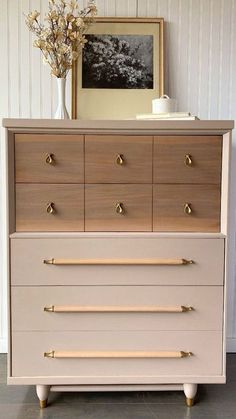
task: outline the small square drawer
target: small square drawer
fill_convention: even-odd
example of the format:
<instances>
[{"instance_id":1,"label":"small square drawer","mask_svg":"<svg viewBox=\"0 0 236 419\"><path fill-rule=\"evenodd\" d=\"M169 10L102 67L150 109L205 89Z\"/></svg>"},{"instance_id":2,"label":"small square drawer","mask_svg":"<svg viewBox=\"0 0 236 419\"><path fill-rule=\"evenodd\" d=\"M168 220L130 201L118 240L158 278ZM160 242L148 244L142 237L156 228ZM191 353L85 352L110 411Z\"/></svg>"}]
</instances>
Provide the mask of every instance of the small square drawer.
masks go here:
<instances>
[{"instance_id":1,"label":"small square drawer","mask_svg":"<svg viewBox=\"0 0 236 419\"><path fill-rule=\"evenodd\" d=\"M16 182L23 183L84 183L84 145L83 136L77 135L55 135L17 134L15 137L15 174Z\"/></svg>"},{"instance_id":2,"label":"small square drawer","mask_svg":"<svg viewBox=\"0 0 236 419\"><path fill-rule=\"evenodd\" d=\"M178 231L201 232L218 232L220 229L220 188L216 185L154 185L153 198L153 231Z\"/></svg>"},{"instance_id":3,"label":"small square drawer","mask_svg":"<svg viewBox=\"0 0 236 419\"><path fill-rule=\"evenodd\" d=\"M152 231L152 185L85 185L85 231Z\"/></svg>"},{"instance_id":4,"label":"small square drawer","mask_svg":"<svg viewBox=\"0 0 236 419\"><path fill-rule=\"evenodd\" d=\"M85 183L152 183L152 137L136 136L97 136L94 135L85 137Z\"/></svg>"},{"instance_id":5,"label":"small square drawer","mask_svg":"<svg viewBox=\"0 0 236 419\"><path fill-rule=\"evenodd\" d=\"M84 231L84 185L79 185L68 184L66 185L60 185L20 184L16 184L16 231Z\"/></svg>"},{"instance_id":6,"label":"small square drawer","mask_svg":"<svg viewBox=\"0 0 236 419\"><path fill-rule=\"evenodd\" d=\"M221 174L221 164L222 142L222 136L163 136L154 138L154 183L175 183L216 184L220 184Z\"/></svg>"}]
</instances>

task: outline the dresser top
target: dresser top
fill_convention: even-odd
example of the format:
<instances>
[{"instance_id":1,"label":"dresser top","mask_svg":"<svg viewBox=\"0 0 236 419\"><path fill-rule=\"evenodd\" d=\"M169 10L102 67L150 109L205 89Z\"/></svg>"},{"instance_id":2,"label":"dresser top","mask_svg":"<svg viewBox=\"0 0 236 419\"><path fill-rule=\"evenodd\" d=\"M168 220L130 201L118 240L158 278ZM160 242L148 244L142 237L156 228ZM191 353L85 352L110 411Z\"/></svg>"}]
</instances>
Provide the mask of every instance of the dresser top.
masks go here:
<instances>
[{"instance_id":1,"label":"dresser top","mask_svg":"<svg viewBox=\"0 0 236 419\"><path fill-rule=\"evenodd\" d=\"M111 131L115 132L124 131L132 133L136 131L147 133L167 131L184 131L188 132L201 131L201 133L210 131L213 133L226 133L234 128L234 120L199 120L189 121L183 120L179 121L173 120L156 121L136 120L66 120L44 119L3 119L2 124L5 127L15 132L24 130L25 131L30 131L35 130L42 131L55 130L53 131L62 130L74 132L73 130L91 132L96 131L108 133Z\"/></svg>"}]
</instances>

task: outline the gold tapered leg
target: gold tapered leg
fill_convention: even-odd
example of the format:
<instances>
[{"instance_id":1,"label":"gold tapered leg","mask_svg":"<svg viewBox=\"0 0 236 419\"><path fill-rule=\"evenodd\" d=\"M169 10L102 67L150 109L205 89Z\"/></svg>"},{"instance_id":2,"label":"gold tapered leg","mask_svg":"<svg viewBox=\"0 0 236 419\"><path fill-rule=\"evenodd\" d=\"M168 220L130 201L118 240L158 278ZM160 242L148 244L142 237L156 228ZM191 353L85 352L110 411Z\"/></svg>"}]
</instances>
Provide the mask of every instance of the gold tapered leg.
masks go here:
<instances>
[{"instance_id":1,"label":"gold tapered leg","mask_svg":"<svg viewBox=\"0 0 236 419\"><path fill-rule=\"evenodd\" d=\"M186 403L188 407L192 407L194 404L194 398L186 398Z\"/></svg>"},{"instance_id":2,"label":"gold tapered leg","mask_svg":"<svg viewBox=\"0 0 236 419\"><path fill-rule=\"evenodd\" d=\"M40 408L42 409L47 407L47 400L40 400Z\"/></svg>"}]
</instances>

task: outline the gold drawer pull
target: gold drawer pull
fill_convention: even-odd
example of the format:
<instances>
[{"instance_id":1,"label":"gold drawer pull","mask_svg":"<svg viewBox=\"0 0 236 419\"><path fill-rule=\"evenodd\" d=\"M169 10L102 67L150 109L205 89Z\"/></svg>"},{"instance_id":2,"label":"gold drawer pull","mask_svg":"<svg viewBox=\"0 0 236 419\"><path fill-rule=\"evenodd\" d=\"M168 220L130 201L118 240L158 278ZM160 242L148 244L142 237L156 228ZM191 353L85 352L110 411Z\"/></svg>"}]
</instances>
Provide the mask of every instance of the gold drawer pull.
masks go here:
<instances>
[{"instance_id":1,"label":"gold drawer pull","mask_svg":"<svg viewBox=\"0 0 236 419\"><path fill-rule=\"evenodd\" d=\"M56 210L55 208L55 204L52 202L53 203L48 203L46 209L47 213L50 214L55 214Z\"/></svg>"},{"instance_id":2,"label":"gold drawer pull","mask_svg":"<svg viewBox=\"0 0 236 419\"><path fill-rule=\"evenodd\" d=\"M184 162L186 166L192 166L193 162L192 160L192 156L188 154L187 155L186 153Z\"/></svg>"},{"instance_id":3,"label":"gold drawer pull","mask_svg":"<svg viewBox=\"0 0 236 419\"><path fill-rule=\"evenodd\" d=\"M135 313L180 313L189 312L194 310L194 308L190 306L177 306L173 307L163 306L126 306L83 306L59 306L54 305L50 306L43 307L45 312L66 313L93 313L91 312L100 313L107 313L111 312L116 313L125 312L130 313L134 312Z\"/></svg>"},{"instance_id":4,"label":"gold drawer pull","mask_svg":"<svg viewBox=\"0 0 236 419\"><path fill-rule=\"evenodd\" d=\"M123 165L124 163L124 156L122 154L118 154L116 158L116 163L119 165Z\"/></svg>"},{"instance_id":5,"label":"gold drawer pull","mask_svg":"<svg viewBox=\"0 0 236 419\"><path fill-rule=\"evenodd\" d=\"M187 203L185 203L184 206L184 213L188 215L190 215L192 212L191 204Z\"/></svg>"},{"instance_id":6,"label":"gold drawer pull","mask_svg":"<svg viewBox=\"0 0 236 419\"><path fill-rule=\"evenodd\" d=\"M163 266L161 265L174 266L179 266L192 264L195 262L190 259L132 259L57 259L53 258L51 259L47 259L43 260L43 263L49 265L156 265Z\"/></svg>"},{"instance_id":7,"label":"gold drawer pull","mask_svg":"<svg viewBox=\"0 0 236 419\"><path fill-rule=\"evenodd\" d=\"M46 163L51 165L55 163L54 156L55 155L51 154L47 153L46 156L45 161Z\"/></svg>"},{"instance_id":8,"label":"gold drawer pull","mask_svg":"<svg viewBox=\"0 0 236 419\"><path fill-rule=\"evenodd\" d=\"M124 214L124 208L122 203L117 203L115 207L116 208L116 212L119 214Z\"/></svg>"},{"instance_id":9,"label":"gold drawer pull","mask_svg":"<svg viewBox=\"0 0 236 419\"><path fill-rule=\"evenodd\" d=\"M49 358L184 358L192 356L193 354L192 352L178 351L56 351L52 350L44 353L44 357Z\"/></svg>"}]
</instances>

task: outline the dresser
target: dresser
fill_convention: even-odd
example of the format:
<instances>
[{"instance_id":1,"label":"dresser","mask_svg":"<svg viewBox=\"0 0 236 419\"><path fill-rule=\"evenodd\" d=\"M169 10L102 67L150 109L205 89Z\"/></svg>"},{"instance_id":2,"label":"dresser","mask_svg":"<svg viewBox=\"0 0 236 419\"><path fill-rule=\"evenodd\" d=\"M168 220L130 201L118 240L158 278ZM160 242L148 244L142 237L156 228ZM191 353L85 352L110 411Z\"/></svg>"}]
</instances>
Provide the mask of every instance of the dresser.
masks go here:
<instances>
[{"instance_id":1,"label":"dresser","mask_svg":"<svg viewBox=\"0 0 236 419\"><path fill-rule=\"evenodd\" d=\"M41 408L46 407L50 391L183 390L189 407L193 405L198 383L225 383L225 325L227 270L227 230L229 168L232 121L74 121L5 119L8 197L9 253L9 335L8 384L35 384Z\"/></svg>"}]
</instances>

